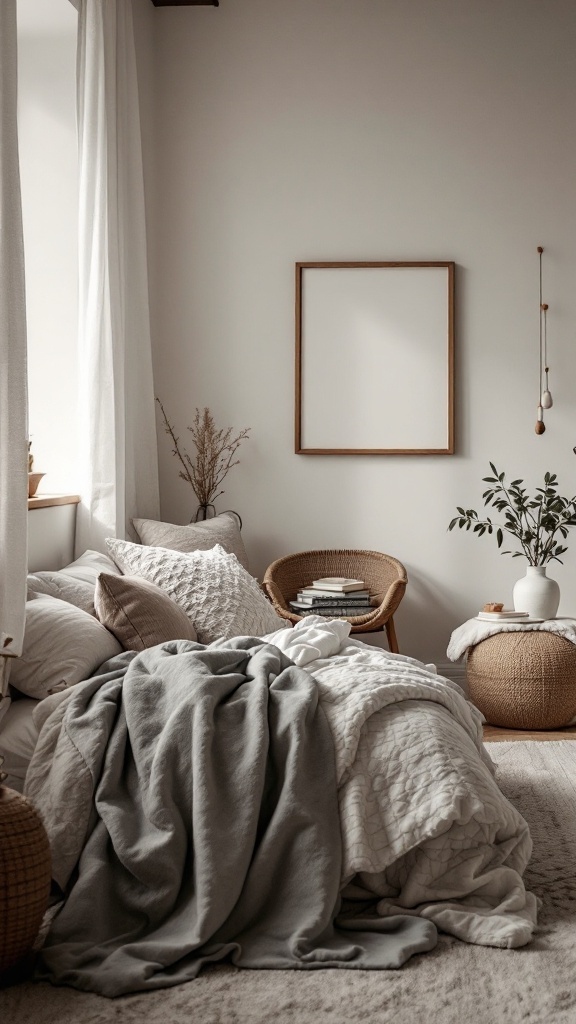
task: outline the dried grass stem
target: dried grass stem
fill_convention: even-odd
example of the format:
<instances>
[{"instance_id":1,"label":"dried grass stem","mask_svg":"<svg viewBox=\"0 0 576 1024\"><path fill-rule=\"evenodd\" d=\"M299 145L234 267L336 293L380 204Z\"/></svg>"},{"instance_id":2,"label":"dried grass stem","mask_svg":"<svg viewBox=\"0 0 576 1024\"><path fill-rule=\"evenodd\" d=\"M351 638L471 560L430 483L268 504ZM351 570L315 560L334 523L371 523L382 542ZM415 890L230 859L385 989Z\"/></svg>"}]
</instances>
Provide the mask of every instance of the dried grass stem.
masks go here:
<instances>
[{"instance_id":1,"label":"dried grass stem","mask_svg":"<svg viewBox=\"0 0 576 1024\"><path fill-rule=\"evenodd\" d=\"M179 476L191 485L200 506L211 505L225 491L219 488L231 468L241 461L235 458L237 450L243 440L248 437L250 428L246 428L234 437L232 428L218 429L209 408L196 409L193 424L187 428L191 433L196 453L194 460L180 444L180 440L170 422L160 399L156 398L161 411L166 432L171 437L173 454L180 462Z\"/></svg>"}]
</instances>

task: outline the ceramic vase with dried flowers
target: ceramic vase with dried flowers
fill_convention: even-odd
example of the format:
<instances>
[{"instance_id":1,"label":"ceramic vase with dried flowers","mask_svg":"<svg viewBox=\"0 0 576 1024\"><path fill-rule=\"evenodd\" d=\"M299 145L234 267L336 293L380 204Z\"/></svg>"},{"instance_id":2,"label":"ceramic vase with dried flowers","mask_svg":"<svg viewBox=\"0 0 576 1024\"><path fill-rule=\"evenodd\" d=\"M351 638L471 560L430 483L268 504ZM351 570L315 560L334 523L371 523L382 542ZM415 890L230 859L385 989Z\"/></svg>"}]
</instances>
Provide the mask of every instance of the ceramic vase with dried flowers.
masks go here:
<instances>
[{"instance_id":1,"label":"ceramic vase with dried flowers","mask_svg":"<svg viewBox=\"0 0 576 1024\"><path fill-rule=\"evenodd\" d=\"M201 521L216 515L215 500L225 492L220 487L231 468L240 462L234 457L242 441L248 437L250 428L243 429L235 437L231 427L224 429L217 428L210 410L206 407L202 410L196 409L193 424L187 428L191 433L195 451L194 459L180 444L180 440L168 418L160 398L156 398L162 415L166 432L170 436L173 447L173 454L180 462L179 476L190 484L199 503L195 513L190 521ZM233 512L237 517L242 525L239 513Z\"/></svg>"}]
</instances>

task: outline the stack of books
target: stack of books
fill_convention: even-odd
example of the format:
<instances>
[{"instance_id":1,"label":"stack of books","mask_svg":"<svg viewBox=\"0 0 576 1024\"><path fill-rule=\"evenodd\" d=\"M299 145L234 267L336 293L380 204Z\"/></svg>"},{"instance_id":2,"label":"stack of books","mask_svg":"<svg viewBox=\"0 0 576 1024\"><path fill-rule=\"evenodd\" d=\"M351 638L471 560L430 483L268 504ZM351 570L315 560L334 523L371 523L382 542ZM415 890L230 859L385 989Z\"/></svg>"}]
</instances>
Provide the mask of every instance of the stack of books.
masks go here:
<instances>
[{"instance_id":1,"label":"stack of books","mask_svg":"<svg viewBox=\"0 0 576 1024\"><path fill-rule=\"evenodd\" d=\"M519 611L502 609L501 611L491 611L489 612L482 610L477 613L477 618L482 621L491 621L495 622L502 621L506 622L513 621L521 621L530 619L528 613Z\"/></svg>"},{"instance_id":2,"label":"stack of books","mask_svg":"<svg viewBox=\"0 0 576 1024\"><path fill-rule=\"evenodd\" d=\"M370 591L366 587L363 580L340 577L328 577L313 581L311 585L299 591L295 600L290 602L290 609L299 615L312 614L318 614L333 618L340 617L348 617L366 614L371 609Z\"/></svg>"}]
</instances>

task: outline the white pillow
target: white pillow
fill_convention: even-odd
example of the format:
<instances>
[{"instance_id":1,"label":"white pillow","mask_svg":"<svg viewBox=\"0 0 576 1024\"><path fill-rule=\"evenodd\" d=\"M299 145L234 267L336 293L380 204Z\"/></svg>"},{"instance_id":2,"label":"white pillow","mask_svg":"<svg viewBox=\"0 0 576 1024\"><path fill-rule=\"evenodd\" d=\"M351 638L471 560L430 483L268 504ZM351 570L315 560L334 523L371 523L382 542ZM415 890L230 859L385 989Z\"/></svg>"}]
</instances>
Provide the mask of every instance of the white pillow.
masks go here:
<instances>
[{"instance_id":1,"label":"white pillow","mask_svg":"<svg viewBox=\"0 0 576 1024\"><path fill-rule=\"evenodd\" d=\"M27 592L29 597L35 594L45 594L70 603L95 617L94 597L95 589L99 574L103 572L119 575L119 570L113 561L106 555L99 552L88 550L76 560L58 571L40 571L27 576Z\"/></svg>"},{"instance_id":2,"label":"white pillow","mask_svg":"<svg viewBox=\"0 0 576 1024\"><path fill-rule=\"evenodd\" d=\"M95 588L92 584L70 577L59 571L41 571L27 576L27 594L28 598L41 594L49 596L65 601L90 614L95 615L94 597Z\"/></svg>"},{"instance_id":3,"label":"white pillow","mask_svg":"<svg viewBox=\"0 0 576 1024\"><path fill-rule=\"evenodd\" d=\"M20 692L39 700L51 694L67 688L90 676L100 664L122 651L122 647L111 633L93 616L69 603L47 595L39 594L31 597L26 604L26 620L22 655L11 663L10 684Z\"/></svg>"},{"instance_id":4,"label":"white pillow","mask_svg":"<svg viewBox=\"0 0 576 1024\"><path fill-rule=\"evenodd\" d=\"M144 546L117 539L107 539L106 543L111 555L123 572L139 576L163 588L185 611L196 628L199 642L205 644L220 638L228 639L234 636L260 636L285 626L285 621L278 616L254 579L240 564L235 555L227 554L219 544L209 550L181 553L159 547Z\"/></svg>"},{"instance_id":5,"label":"white pillow","mask_svg":"<svg viewBox=\"0 0 576 1024\"><path fill-rule=\"evenodd\" d=\"M113 573L118 574L118 569L110 557L103 553L91 550L87 550L77 559L63 568L60 572L69 577L91 584L95 587L100 572Z\"/></svg>"}]
</instances>

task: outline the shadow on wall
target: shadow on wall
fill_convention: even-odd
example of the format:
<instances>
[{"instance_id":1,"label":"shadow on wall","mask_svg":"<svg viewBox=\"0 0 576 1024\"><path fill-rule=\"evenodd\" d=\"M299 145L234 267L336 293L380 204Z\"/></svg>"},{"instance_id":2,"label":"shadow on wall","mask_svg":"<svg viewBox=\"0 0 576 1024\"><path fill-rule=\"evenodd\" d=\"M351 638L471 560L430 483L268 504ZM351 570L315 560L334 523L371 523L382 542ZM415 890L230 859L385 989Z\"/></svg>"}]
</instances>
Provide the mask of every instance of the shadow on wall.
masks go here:
<instances>
[{"instance_id":1,"label":"shadow on wall","mask_svg":"<svg viewBox=\"0 0 576 1024\"><path fill-rule=\"evenodd\" d=\"M447 649L451 630L448 624L454 621L454 596L450 589L438 583L437 579L428 576L415 566L405 563L408 575L408 584L404 598L395 617L398 629L401 653L425 662L445 662ZM455 627L460 622L453 622Z\"/></svg>"}]
</instances>

